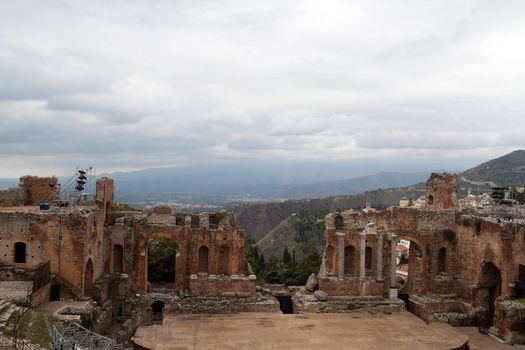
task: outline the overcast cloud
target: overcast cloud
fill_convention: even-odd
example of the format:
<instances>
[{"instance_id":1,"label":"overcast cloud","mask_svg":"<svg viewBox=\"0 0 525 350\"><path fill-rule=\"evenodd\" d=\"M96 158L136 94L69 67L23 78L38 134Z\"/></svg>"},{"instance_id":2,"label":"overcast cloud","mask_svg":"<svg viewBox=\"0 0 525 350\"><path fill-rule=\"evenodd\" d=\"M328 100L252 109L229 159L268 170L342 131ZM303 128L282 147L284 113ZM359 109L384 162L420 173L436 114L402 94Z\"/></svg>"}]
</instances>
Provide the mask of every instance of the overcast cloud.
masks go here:
<instances>
[{"instance_id":1,"label":"overcast cloud","mask_svg":"<svg viewBox=\"0 0 525 350\"><path fill-rule=\"evenodd\" d=\"M329 1L16 1L2 0L0 6L0 177L15 177L26 174L65 174L78 165L93 165L104 171L183 165L219 159L361 160L415 162L440 169L461 164L472 165L525 146L525 0L488 1L476 0L436 1Z\"/></svg>"}]
</instances>

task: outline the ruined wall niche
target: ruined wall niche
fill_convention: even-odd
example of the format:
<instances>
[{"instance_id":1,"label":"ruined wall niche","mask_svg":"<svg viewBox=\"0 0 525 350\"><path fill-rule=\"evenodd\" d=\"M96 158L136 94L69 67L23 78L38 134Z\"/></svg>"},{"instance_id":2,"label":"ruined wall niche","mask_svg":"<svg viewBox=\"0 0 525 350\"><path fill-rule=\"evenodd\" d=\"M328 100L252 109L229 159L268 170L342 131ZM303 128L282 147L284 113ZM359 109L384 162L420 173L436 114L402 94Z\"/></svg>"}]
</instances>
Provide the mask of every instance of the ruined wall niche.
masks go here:
<instances>
[{"instance_id":1,"label":"ruined wall niche","mask_svg":"<svg viewBox=\"0 0 525 350\"><path fill-rule=\"evenodd\" d=\"M330 245L326 248L325 253L325 263L326 269L328 274L333 274L334 272L334 267L335 251L333 247L333 246Z\"/></svg>"},{"instance_id":2,"label":"ruined wall niche","mask_svg":"<svg viewBox=\"0 0 525 350\"><path fill-rule=\"evenodd\" d=\"M444 247L443 247L439 249L438 258L438 271L439 273L443 273L448 272L447 261L447 249Z\"/></svg>"},{"instance_id":3,"label":"ruined wall niche","mask_svg":"<svg viewBox=\"0 0 525 350\"><path fill-rule=\"evenodd\" d=\"M218 274L227 275L231 274L230 273L229 266L230 254L230 250L229 246L224 245L219 247L218 252Z\"/></svg>"},{"instance_id":4,"label":"ruined wall niche","mask_svg":"<svg viewBox=\"0 0 525 350\"><path fill-rule=\"evenodd\" d=\"M198 256L198 272L202 274L208 274L209 256L209 251L208 247L204 246L199 247Z\"/></svg>"},{"instance_id":5,"label":"ruined wall niche","mask_svg":"<svg viewBox=\"0 0 525 350\"><path fill-rule=\"evenodd\" d=\"M123 271L124 251L124 250L123 246L119 244L115 244L113 247L113 273L122 273Z\"/></svg>"},{"instance_id":6,"label":"ruined wall niche","mask_svg":"<svg viewBox=\"0 0 525 350\"><path fill-rule=\"evenodd\" d=\"M336 230L339 231L343 231L344 229L344 221L342 216L340 215L336 215L334 219L334 225Z\"/></svg>"},{"instance_id":7,"label":"ruined wall niche","mask_svg":"<svg viewBox=\"0 0 525 350\"><path fill-rule=\"evenodd\" d=\"M356 260L355 248L350 245L345 247L344 254L344 274L350 276L355 276L355 258Z\"/></svg>"},{"instance_id":8,"label":"ruined wall niche","mask_svg":"<svg viewBox=\"0 0 525 350\"><path fill-rule=\"evenodd\" d=\"M434 210L455 208L456 203L456 197L458 186L458 177L456 174L448 173L432 173L426 184L426 189L427 209Z\"/></svg>"}]
</instances>

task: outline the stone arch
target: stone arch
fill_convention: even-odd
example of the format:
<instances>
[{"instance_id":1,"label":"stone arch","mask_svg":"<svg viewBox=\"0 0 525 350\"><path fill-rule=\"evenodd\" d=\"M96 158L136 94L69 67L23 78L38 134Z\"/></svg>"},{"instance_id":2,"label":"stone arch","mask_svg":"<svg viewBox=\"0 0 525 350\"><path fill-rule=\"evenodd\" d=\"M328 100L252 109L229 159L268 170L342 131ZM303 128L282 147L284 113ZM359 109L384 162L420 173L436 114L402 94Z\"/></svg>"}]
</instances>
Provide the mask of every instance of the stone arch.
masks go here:
<instances>
[{"instance_id":1,"label":"stone arch","mask_svg":"<svg viewBox=\"0 0 525 350\"><path fill-rule=\"evenodd\" d=\"M146 262L146 280L151 283L169 284L165 287L172 288L171 284L175 283L177 277L176 273L177 267L177 258L179 254L179 250L175 240L168 236L164 235L151 235L147 241L146 248L146 253L147 257Z\"/></svg>"},{"instance_id":2,"label":"stone arch","mask_svg":"<svg viewBox=\"0 0 525 350\"><path fill-rule=\"evenodd\" d=\"M433 195L429 194L431 195L428 195L427 200L428 205L433 205L434 203L434 199Z\"/></svg>"},{"instance_id":3,"label":"stone arch","mask_svg":"<svg viewBox=\"0 0 525 350\"><path fill-rule=\"evenodd\" d=\"M488 314L488 322L491 326L494 316L495 312L495 301L501 294L501 274L500 270L494 263L490 262L485 262L481 269L480 275L479 286L484 292L485 300L485 304L487 308Z\"/></svg>"},{"instance_id":4,"label":"stone arch","mask_svg":"<svg viewBox=\"0 0 525 350\"><path fill-rule=\"evenodd\" d=\"M218 274L229 275L230 273L229 264L230 266L230 247L225 245L223 245L218 248Z\"/></svg>"},{"instance_id":5,"label":"stone arch","mask_svg":"<svg viewBox=\"0 0 525 350\"><path fill-rule=\"evenodd\" d=\"M345 247L344 254L344 274L347 275L351 276L355 276L355 248L351 245L349 245Z\"/></svg>"},{"instance_id":6,"label":"stone arch","mask_svg":"<svg viewBox=\"0 0 525 350\"><path fill-rule=\"evenodd\" d=\"M14 263L26 263L27 261L27 247L26 243L22 242L16 242L14 245L13 259Z\"/></svg>"},{"instance_id":7,"label":"stone arch","mask_svg":"<svg viewBox=\"0 0 525 350\"><path fill-rule=\"evenodd\" d=\"M209 262L209 250L207 246L202 246L199 248L198 255L198 272L200 273L204 273L208 274L209 272L208 268Z\"/></svg>"},{"instance_id":8,"label":"stone arch","mask_svg":"<svg viewBox=\"0 0 525 350\"><path fill-rule=\"evenodd\" d=\"M335 253L334 249L332 245L328 245L325 252L325 259L326 269L328 274L333 274L334 272L334 265Z\"/></svg>"},{"instance_id":9,"label":"stone arch","mask_svg":"<svg viewBox=\"0 0 525 350\"><path fill-rule=\"evenodd\" d=\"M116 243L113 247L113 273L123 273L123 272L124 250L122 245Z\"/></svg>"},{"instance_id":10,"label":"stone arch","mask_svg":"<svg viewBox=\"0 0 525 350\"><path fill-rule=\"evenodd\" d=\"M91 297L93 293L93 279L94 275L93 268L93 263L90 257L86 263L86 264L84 272L84 296L88 296Z\"/></svg>"},{"instance_id":11,"label":"stone arch","mask_svg":"<svg viewBox=\"0 0 525 350\"><path fill-rule=\"evenodd\" d=\"M418 237L410 234L402 234L397 235L398 240L406 240L410 241L410 246L408 252L408 268L406 282L404 287L404 291L409 294L422 294L426 289L427 275L426 277L427 270L427 255L426 251L427 247L424 243L424 241Z\"/></svg>"}]
</instances>

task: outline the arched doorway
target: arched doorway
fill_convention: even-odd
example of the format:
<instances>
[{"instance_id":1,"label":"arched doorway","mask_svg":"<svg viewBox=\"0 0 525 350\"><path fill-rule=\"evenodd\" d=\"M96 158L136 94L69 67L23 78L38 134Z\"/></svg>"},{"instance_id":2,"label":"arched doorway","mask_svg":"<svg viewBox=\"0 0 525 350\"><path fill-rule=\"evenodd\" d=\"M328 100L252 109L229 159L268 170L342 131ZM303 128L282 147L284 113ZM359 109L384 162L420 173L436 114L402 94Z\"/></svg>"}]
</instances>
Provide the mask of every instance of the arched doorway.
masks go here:
<instances>
[{"instance_id":1,"label":"arched doorway","mask_svg":"<svg viewBox=\"0 0 525 350\"><path fill-rule=\"evenodd\" d=\"M495 310L495 299L501 295L501 276L500 271L497 266L490 262L484 264L481 270L479 287L485 291L486 300L485 305L487 306L488 314L488 319L487 325L491 327L494 316Z\"/></svg>"},{"instance_id":2,"label":"arched doorway","mask_svg":"<svg viewBox=\"0 0 525 350\"><path fill-rule=\"evenodd\" d=\"M355 260L355 248L352 246L346 246L344 252L344 273L345 275L354 276L355 274L354 268Z\"/></svg>"},{"instance_id":3,"label":"arched doorway","mask_svg":"<svg viewBox=\"0 0 525 350\"><path fill-rule=\"evenodd\" d=\"M198 272L200 273L204 273L208 274L208 270L209 252L208 248L205 246L203 246L199 248L198 257Z\"/></svg>"},{"instance_id":4,"label":"arched doorway","mask_svg":"<svg viewBox=\"0 0 525 350\"><path fill-rule=\"evenodd\" d=\"M123 249L122 245L118 244L115 244L113 248L113 273L122 273L123 271Z\"/></svg>"},{"instance_id":5,"label":"arched doorway","mask_svg":"<svg viewBox=\"0 0 525 350\"><path fill-rule=\"evenodd\" d=\"M164 301L156 300L151 304L152 316L152 322L155 323L162 323L163 317L163 312L165 305Z\"/></svg>"},{"instance_id":6,"label":"arched doorway","mask_svg":"<svg viewBox=\"0 0 525 350\"><path fill-rule=\"evenodd\" d=\"M176 262L177 252L178 250L176 244L171 239L164 237L156 237L148 240L147 267L147 280L150 286L150 289L156 292L161 292L165 289L172 291L175 287Z\"/></svg>"},{"instance_id":7,"label":"arched doorway","mask_svg":"<svg viewBox=\"0 0 525 350\"><path fill-rule=\"evenodd\" d=\"M91 258L87 261L84 273L84 296L92 297L93 287L93 264Z\"/></svg>"}]
</instances>

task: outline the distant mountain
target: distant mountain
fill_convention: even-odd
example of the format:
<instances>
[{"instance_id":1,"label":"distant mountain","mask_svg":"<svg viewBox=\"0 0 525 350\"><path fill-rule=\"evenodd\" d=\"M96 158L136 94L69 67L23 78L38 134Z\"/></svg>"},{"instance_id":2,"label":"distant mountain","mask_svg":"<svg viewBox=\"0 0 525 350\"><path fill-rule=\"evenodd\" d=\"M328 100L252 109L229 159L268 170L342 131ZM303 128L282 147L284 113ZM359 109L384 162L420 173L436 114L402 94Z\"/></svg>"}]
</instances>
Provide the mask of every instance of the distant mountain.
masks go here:
<instances>
[{"instance_id":1,"label":"distant mountain","mask_svg":"<svg viewBox=\"0 0 525 350\"><path fill-rule=\"evenodd\" d=\"M361 193L372 190L383 188L397 188L411 185L425 181L429 176L431 172L410 173L388 172L382 172L377 174L357 177L356 178L327 182L323 182L305 185L296 186L284 191L283 195L289 198L321 198L339 195L348 195Z\"/></svg>"},{"instance_id":2,"label":"distant mountain","mask_svg":"<svg viewBox=\"0 0 525 350\"><path fill-rule=\"evenodd\" d=\"M497 185L502 186L510 186L512 187L525 185L525 150L517 150L501 157L483 163L462 173L462 177L470 181L481 182L492 182Z\"/></svg>"},{"instance_id":3,"label":"distant mountain","mask_svg":"<svg viewBox=\"0 0 525 350\"><path fill-rule=\"evenodd\" d=\"M0 179L0 189L10 188L15 187L19 186L18 185L19 180L17 179L3 178L5 179Z\"/></svg>"}]
</instances>

